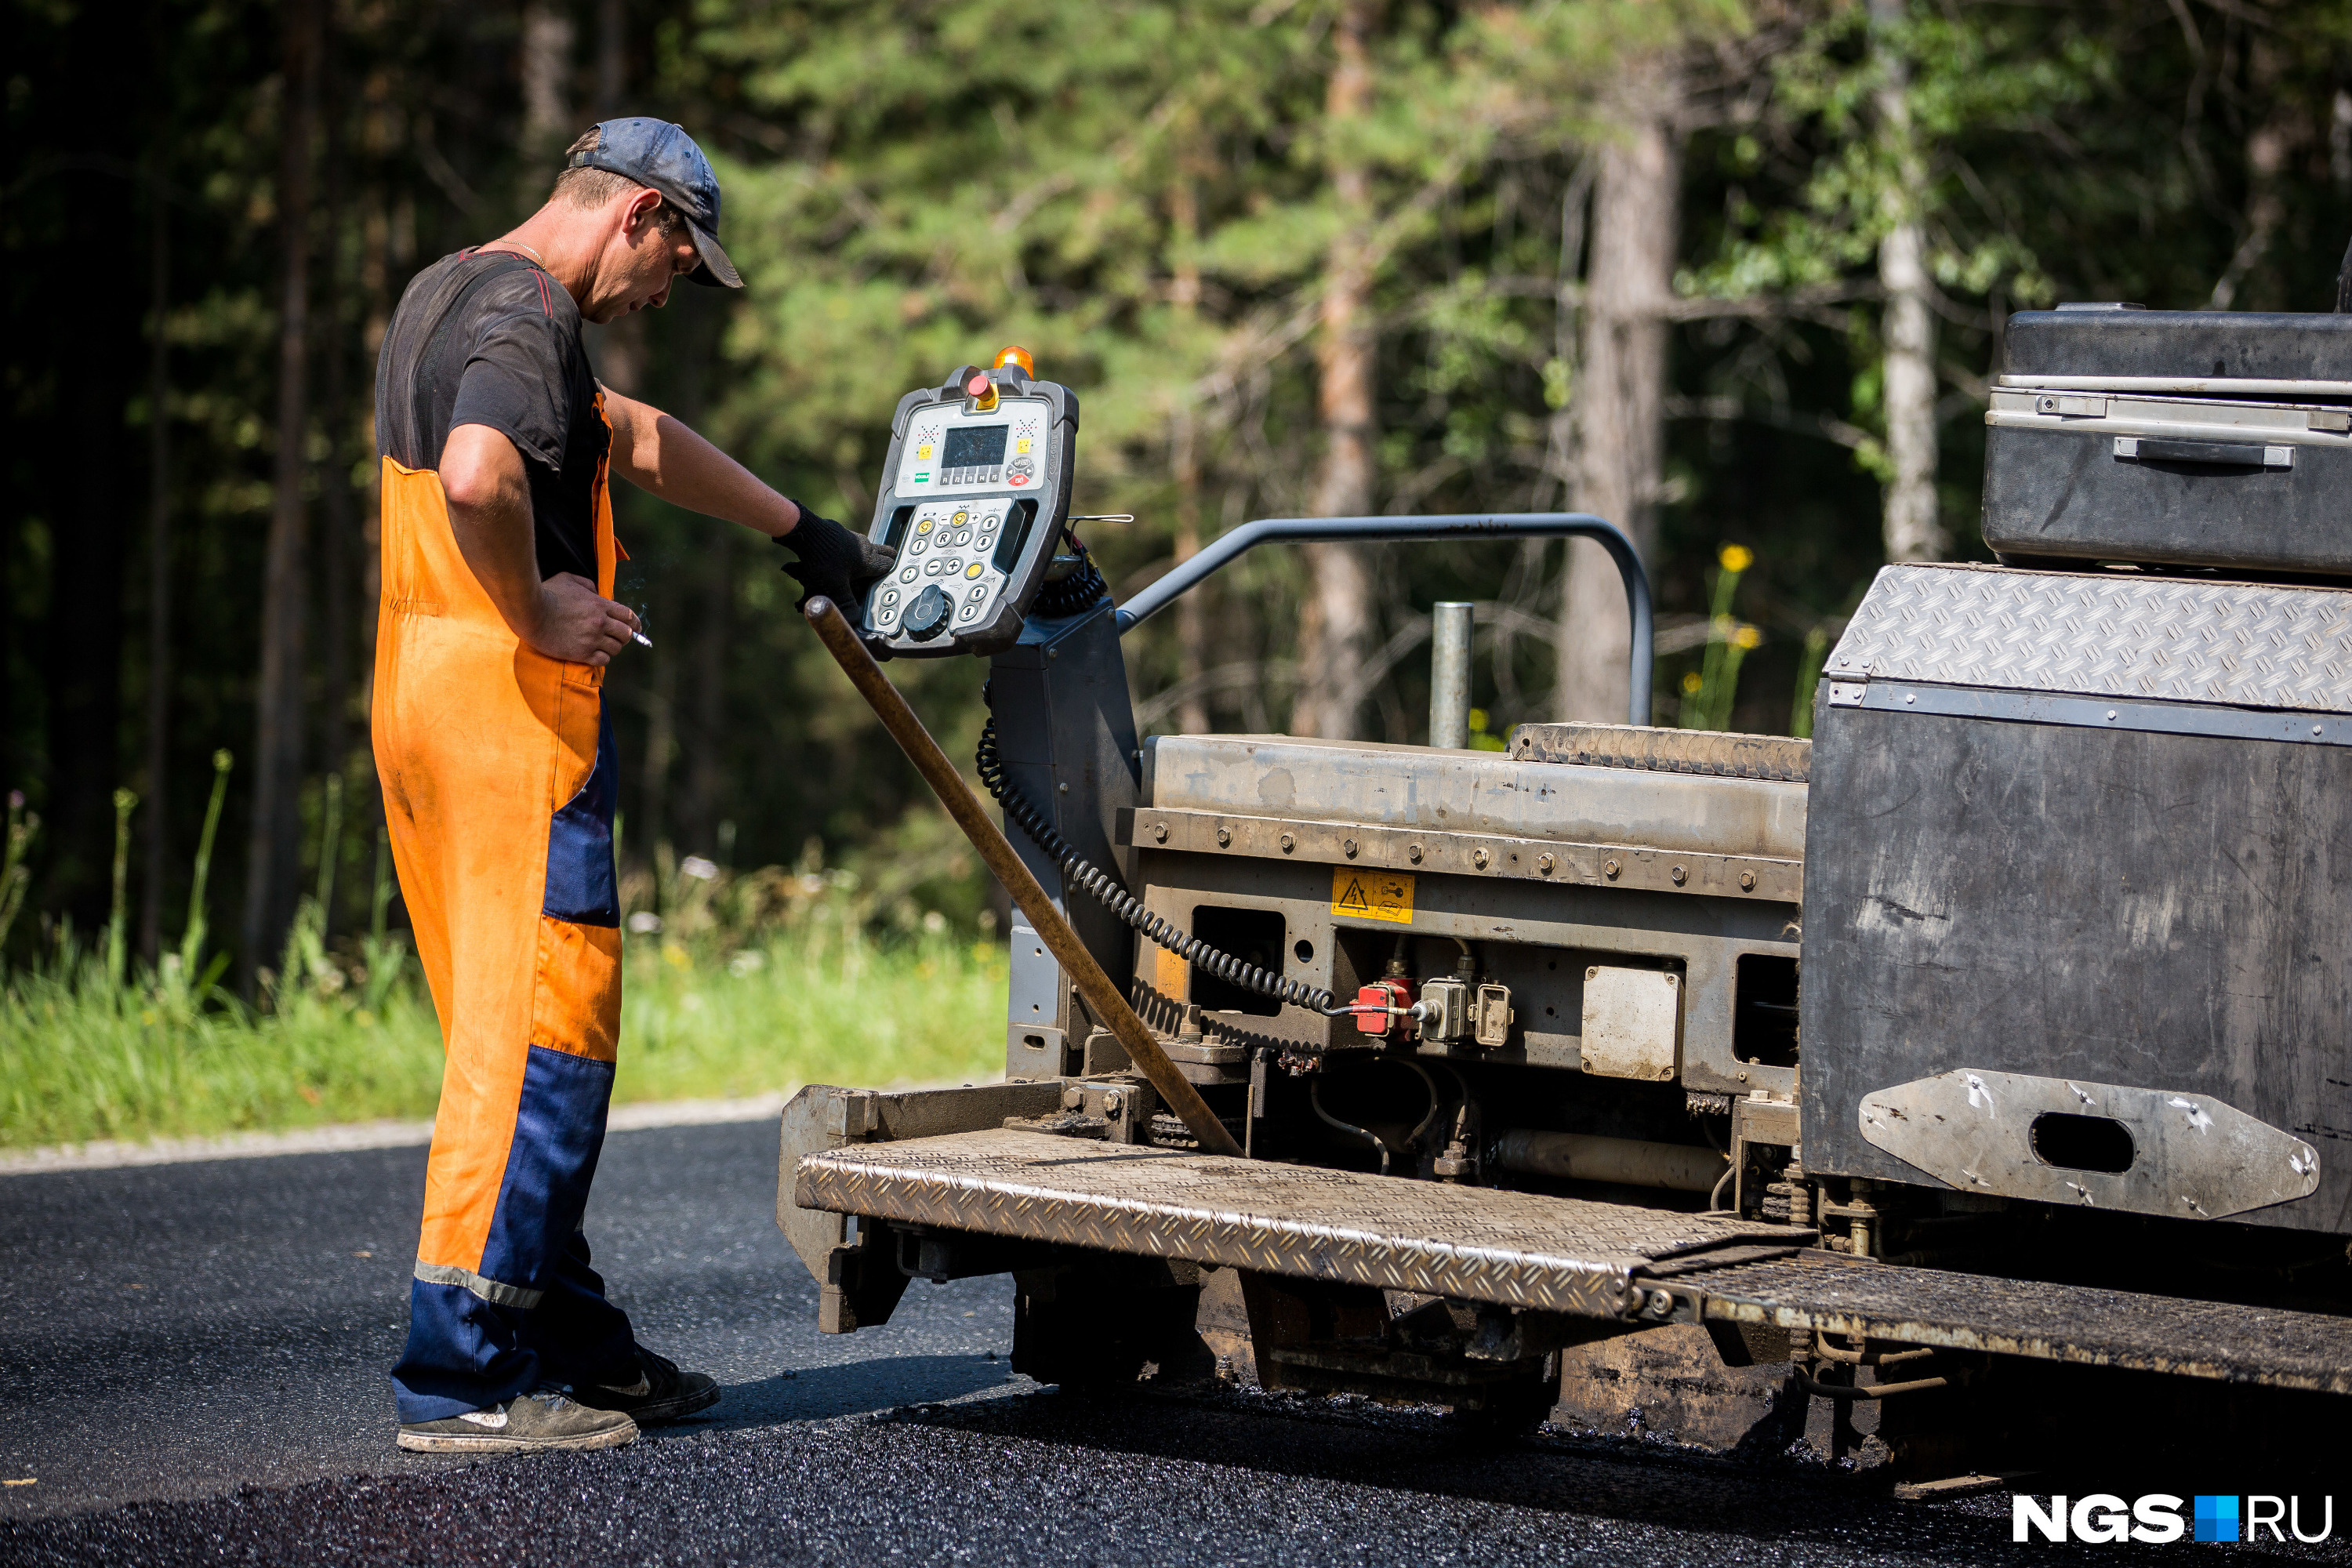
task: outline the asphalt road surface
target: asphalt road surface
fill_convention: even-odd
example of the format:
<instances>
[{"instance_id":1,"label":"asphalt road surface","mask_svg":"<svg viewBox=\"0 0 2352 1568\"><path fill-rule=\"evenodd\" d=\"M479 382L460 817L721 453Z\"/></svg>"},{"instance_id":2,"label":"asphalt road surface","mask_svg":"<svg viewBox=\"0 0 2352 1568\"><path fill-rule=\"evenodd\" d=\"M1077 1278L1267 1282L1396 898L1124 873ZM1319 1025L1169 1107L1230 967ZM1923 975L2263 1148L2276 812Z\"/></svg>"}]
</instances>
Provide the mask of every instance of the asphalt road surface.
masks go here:
<instances>
[{"instance_id":1,"label":"asphalt road surface","mask_svg":"<svg viewBox=\"0 0 2352 1568\"><path fill-rule=\"evenodd\" d=\"M0 1178L0 1563L289 1563L484 1564L820 1563L1367 1563L1851 1564L2202 1560L2211 1548L2012 1546L2005 1496L1920 1506L1816 1470L1748 1471L1666 1450L1554 1435L1480 1447L1434 1415L1244 1394L1091 1403L1011 1374L1009 1289L1001 1279L914 1287L889 1326L835 1338L814 1333L814 1289L773 1228L774 1131L756 1123L618 1133L609 1142L588 1225L600 1266L647 1343L721 1379L728 1397L707 1416L613 1453L467 1462L397 1453L385 1370L399 1352L424 1151L399 1150ZM2236 1547L2230 1561L2352 1561L2333 1544Z\"/></svg>"}]
</instances>

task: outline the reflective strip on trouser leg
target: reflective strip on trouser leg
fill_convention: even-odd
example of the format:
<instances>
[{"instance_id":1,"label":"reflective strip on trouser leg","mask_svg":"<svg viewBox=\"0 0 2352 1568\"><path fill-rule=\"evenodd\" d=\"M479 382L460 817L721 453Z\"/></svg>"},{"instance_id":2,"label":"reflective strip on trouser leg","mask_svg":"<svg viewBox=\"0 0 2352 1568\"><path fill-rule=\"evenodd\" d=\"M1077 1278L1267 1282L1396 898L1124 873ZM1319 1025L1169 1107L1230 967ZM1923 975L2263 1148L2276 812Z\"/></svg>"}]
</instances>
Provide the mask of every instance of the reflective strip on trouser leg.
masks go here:
<instances>
[{"instance_id":1,"label":"reflective strip on trouser leg","mask_svg":"<svg viewBox=\"0 0 2352 1568\"><path fill-rule=\"evenodd\" d=\"M530 1309L539 1306L544 1292L506 1285L478 1273L452 1266L427 1264L420 1261L414 1268L414 1279L429 1283L462 1288L485 1301L495 1305Z\"/></svg>"},{"instance_id":2,"label":"reflective strip on trouser leg","mask_svg":"<svg viewBox=\"0 0 2352 1568\"><path fill-rule=\"evenodd\" d=\"M385 464L383 491L384 598L378 641L374 741L396 867L448 1052L428 1173L409 1346L395 1374L404 1420L433 1419L508 1398L537 1380L534 1339L517 1320L542 1302L578 1225L602 1142L618 1026L620 948L609 837L615 763L602 709L601 671L547 658L519 644L457 553L437 476ZM578 1332L601 1342L626 1320L606 1303L601 1311L567 1311ZM609 520L600 510L600 575L609 587Z\"/></svg>"}]
</instances>

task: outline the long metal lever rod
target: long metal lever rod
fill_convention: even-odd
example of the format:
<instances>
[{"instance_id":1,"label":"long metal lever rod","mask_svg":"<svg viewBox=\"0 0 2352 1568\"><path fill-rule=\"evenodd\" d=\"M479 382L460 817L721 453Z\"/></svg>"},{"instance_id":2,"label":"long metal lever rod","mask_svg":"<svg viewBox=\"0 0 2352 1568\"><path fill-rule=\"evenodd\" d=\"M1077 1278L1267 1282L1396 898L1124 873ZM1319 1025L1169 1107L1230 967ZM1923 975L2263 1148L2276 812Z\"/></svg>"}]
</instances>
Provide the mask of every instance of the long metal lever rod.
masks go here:
<instances>
[{"instance_id":1,"label":"long metal lever rod","mask_svg":"<svg viewBox=\"0 0 2352 1568\"><path fill-rule=\"evenodd\" d=\"M1572 537L1591 538L1610 552L1623 583L1631 622L1629 722L1637 726L1650 725L1654 629L1651 589L1637 551L1619 527L1596 515L1577 513L1528 513L1256 520L1226 532L1135 595L1116 613L1120 632L1125 633L1249 549L1269 542L1365 542L1447 539L1465 540Z\"/></svg>"},{"instance_id":2,"label":"long metal lever rod","mask_svg":"<svg viewBox=\"0 0 2352 1568\"><path fill-rule=\"evenodd\" d=\"M1109 1028L1134 1064L1208 1152L1240 1156L1243 1149L1171 1060L1076 934L976 796L836 607L825 597L809 598L803 611L822 640L1008 892L1077 990L1089 1013Z\"/></svg>"}]
</instances>

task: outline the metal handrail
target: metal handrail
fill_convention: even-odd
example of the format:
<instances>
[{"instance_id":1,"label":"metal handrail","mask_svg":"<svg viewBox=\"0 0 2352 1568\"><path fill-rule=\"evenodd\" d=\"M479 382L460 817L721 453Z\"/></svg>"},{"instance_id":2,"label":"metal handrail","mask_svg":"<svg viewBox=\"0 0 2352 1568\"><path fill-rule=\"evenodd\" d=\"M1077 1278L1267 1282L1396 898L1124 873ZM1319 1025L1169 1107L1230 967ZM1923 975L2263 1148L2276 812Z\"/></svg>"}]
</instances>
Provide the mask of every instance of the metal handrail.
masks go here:
<instances>
[{"instance_id":1,"label":"metal handrail","mask_svg":"<svg viewBox=\"0 0 2352 1568\"><path fill-rule=\"evenodd\" d=\"M1629 656L1629 723L1650 724L1654 612L1650 586L1638 553L1621 528L1600 517L1582 513L1527 513L1523 514L1449 514L1431 516L1266 519L1249 521L1223 534L1141 591L1116 612L1118 629L1125 633L1252 548L1270 542L1377 542L1445 538L1497 539L1589 537L1604 546L1617 565L1625 591L1631 624Z\"/></svg>"}]
</instances>

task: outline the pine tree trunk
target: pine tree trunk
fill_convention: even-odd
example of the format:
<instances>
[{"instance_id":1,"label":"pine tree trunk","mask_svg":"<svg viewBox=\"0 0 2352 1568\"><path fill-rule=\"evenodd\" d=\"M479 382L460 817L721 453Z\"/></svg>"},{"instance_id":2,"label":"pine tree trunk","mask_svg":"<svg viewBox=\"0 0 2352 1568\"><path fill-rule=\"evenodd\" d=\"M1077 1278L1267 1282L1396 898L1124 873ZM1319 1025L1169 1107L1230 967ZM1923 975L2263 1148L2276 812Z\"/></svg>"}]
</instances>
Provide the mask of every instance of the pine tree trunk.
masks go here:
<instances>
[{"instance_id":1,"label":"pine tree trunk","mask_svg":"<svg viewBox=\"0 0 2352 1568\"><path fill-rule=\"evenodd\" d=\"M625 26L622 0L599 0L597 17L597 113L599 120L614 118L622 114L625 82Z\"/></svg>"},{"instance_id":2,"label":"pine tree trunk","mask_svg":"<svg viewBox=\"0 0 2352 1568\"><path fill-rule=\"evenodd\" d=\"M1175 606L1179 686L1183 692L1175 717L1179 733L1206 733L1210 724L1207 693L1202 689L1208 665L1207 583L1181 596ZM1198 311L1202 279L1193 250L1199 237L1198 188L1195 179L1198 149L1190 149L1171 192L1171 228L1179 256L1171 277L1171 302L1179 317L1179 331L1188 332ZM1197 413L1189 404L1176 412L1171 427L1171 469L1177 491L1173 552L1178 565L1198 552L1202 542L1200 524L1202 479Z\"/></svg>"},{"instance_id":3,"label":"pine tree trunk","mask_svg":"<svg viewBox=\"0 0 2352 1568\"><path fill-rule=\"evenodd\" d=\"M697 606L691 644L687 741L688 759L685 797L680 816L685 837L700 854L712 855L720 845L719 822L725 813L730 758L727 745L727 674L730 652L735 647L731 625L739 544L732 526L720 526L698 550L693 593Z\"/></svg>"},{"instance_id":4,"label":"pine tree trunk","mask_svg":"<svg viewBox=\"0 0 2352 1568\"><path fill-rule=\"evenodd\" d=\"M669 613L679 602L680 595L666 581L653 586L653 612L645 617L652 628L653 647L642 650L651 667L640 675L646 725L640 782L640 806L644 818L642 844L655 852L672 840L675 831L670 806L670 779L677 751L677 721L678 670L682 650L677 643L684 634L677 618ZM632 838L638 834L633 816Z\"/></svg>"},{"instance_id":5,"label":"pine tree trunk","mask_svg":"<svg viewBox=\"0 0 2352 1568\"><path fill-rule=\"evenodd\" d=\"M91 310L58 311L47 343L34 335L45 324L28 313L11 319L11 386L30 389L53 374L49 429L18 432L17 473L40 488L9 497L11 555L34 584L46 579L45 613L36 626L17 631L12 623L24 599L6 600L14 636L30 635L19 657L42 673L39 692L14 692L18 724L7 743L35 745L13 755L6 788L33 785L34 807L42 816L43 887L32 901L48 916L69 916L87 931L107 918L113 816L110 796L121 781L121 668L129 523L137 505L125 459L127 406L142 381L138 306L143 279L134 238L135 189L101 169L131 166L142 154L138 117L153 95L152 52L126 46L142 13L82 5L67 33L55 90L44 79L41 100L59 105L48 132L83 163L47 177L62 218L62 257L71 257L76 298L101 303ZM26 523L37 517L46 533L47 562L25 561ZM17 80L42 68L28 59L10 68ZM11 202L26 178L12 173ZM27 166L20 151L10 167Z\"/></svg>"},{"instance_id":6,"label":"pine tree trunk","mask_svg":"<svg viewBox=\"0 0 2352 1568\"><path fill-rule=\"evenodd\" d=\"M1176 605L1179 683L1184 693L1175 714L1178 733L1204 733L1210 725L1207 693L1203 688L1208 664L1207 583L1181 596ZM1177 415L1173 435L1172 464L1177 489L1177 514L1173 542L1174 561L1181 565L1201 549L1200 508L1201 478L1195 416L1188 409Z\"/></svg>"},{"instance_id":7,"label":"pine tree trunk","mask_svg":"<svg viewBox=\"0 0 2352 1568\"><path fill-rule=\"evenodd\" d=\"M2244 143L2247 185L2243 237L2206 305L2210 310L2285 310L2299 308L2288 300L2281 268L2272 259L2275 240L2287 215L2285 181L2291 159L2306 130L2300 105L2279 89L2285 62L2275 41L2257 34L2247 48L2247 102L2261 106L2262 117L2247 132Z\"/></svg>"},{"instance_id":8,"label":"pine tree trunk","mask_svg":"<svg viewBox=\"0 0 2352 1568\"><path fill-rule=\"evenodd\" d=\"M375 460L376 437L373 397L370 395L361 402L362 447L367 458L359 530L360 554L358 578L360 663L354 711L364 719L372 716L375 647L382 588L380 463ZM365 185L360 205L358 273L364 319L360 346L371 368L387 329L393 303L391 261L394 229L390 194L379 178ZM381 820L382 796L373 781L373 745L356 747L369 781L365 788L371 829ZM377 110L370 109L362 120L362 147L373 148L388 131ZM362 90L362 101L376 103L385 79L379 68Z\"/></svg>"},{"instance_id":9,"label":"pine tree trunk","mask_svg":"<svg viewBox=\"0 0 2352 1568\"><path fill-rule=\"evenodd\" d=\"M1948 554L1950 540L1940 521L1936 482L1938 458L1935 325L1925 259L1926 237L1917 203L1926 171L1915 142L1907 97L1908 66L1893 49L1879 50L1884 80L1874 95L1880 134L1887 140L1898 177L1887 194L1893 223L1879 246L1878 268L1884 294L1882 379L1888 461L1892 471L1883 500L1883 543L1888 561L1934 561ZM1901 20L1903 0L1870 0L1873 23L1881 26Z\"/></svg>"},{"instance_id":10,"label":"pine tree trunk","mask_svg":"<svg viewBox=\"0 0 2352 1568\"><path fill-rule=\"evenodd\" d=\"M521 18L520 85L523 102L523 165L520 174L525 202L531 206L543 199L554 174L555 156L572 141L569 92L576 29L567 6L531 0L523 6Z\"/></svg>"},{"instance_id":11,"label":"pine tree trunk","mask_svg":"<svg viewBox=\"0 0 2352 1568\"><path fill-rule=\"evenodd\" d=\"M1335 27L1336 63L1327 90L1326 124L1329 180L1343 218L1327 260L1318 346L1318 416L1326 447L1311 504L1313 516L1366 515L1374 499L1373 337L1368 310L1370 281L1364 251L1371 208L1370 174L1347 129L1369 112L1371 83L1369 47L1376 16L1372 0L1346 0ZM1355 740L1361 696L1353 686L1373 641L1373 581L1368 550L1359 545L1318 544L1304 548L1309 580L1297 642L1298 688L1288 728L1290 733Z\"/></svg>"},{"instance_id":12,"label":"pine tree trunk","mask_svg":"<svg viewBox=\"0 0 2352 1568\"><path fill-rule=\"evenodd\" d=\"M169 207L160 165L152 178L150 307L149 452L150 457L148 656L144 763L142 896L138 929L138 952L152 964L160 952L162 909L168 853L169 780L168 738L173 674L169 391L169 359L166 329L169 302Z\"/></svg>"},{"instance_id":13,"label":"pine tree trunk","mask_svg":"<svg viewBox=\"0 0 2352 1568\"><path fill-rule=\"evenodd\" d=\"M241 978L249 997L259 968L276 962L294 902L299 870L301 725L308 519L306 502L308 413L309 261L312 184L311 145L316 120L321 34L320 0L289 0L285 10L285 88L278 209L282 251L278 336L278 389L273 504L264 574L254 797L242 925Z\"/></svg>"},{"instance_id":14,"label":"pine tree trunk","mask_svg":"<svg viewBox=\"0 0 2352 1568\"><path fill-rule=\"evenodd\" d=\"M319 333L321 344L320 405L327 453L319 477L321 505L318 595L320 660L320 762L322 773L343 774L355 747L352 676L354 584L352 560L358 528L350 480L350 451L342 443L352 426L350 403L350 345L341 330L346 288L339 245L329 252L321 289L327 302ZM347 163L340 117L330 116L325 125L324 233L339 237L345 232ZM322 91L330 103L341 98L331 60L321 60ZM332 931L333 909L322 910L323 931ZM334 854L340 847L321 841L320 857Z\"/></svg>"},{"instance_id":15,"label":"pine tree trunk","mask_svg":"<svg viewBox=\"0 0 2352 1568\"><path fill-rule=\"evenodd\" d=\"M696 530L684 590L694 625L677 633L687 639L681 721L684 777L677 816L677 838L695 853L716 857L722 848L719 824L725 812L730 762L726 725L729 656L735 645L731 624L741 540L735 526L698 520L688 525ZM700 426L709 407L709 367L718 360L727 313L722 302L703 296L685 302L687 310L671 309L667 381L673 411L689 428Z\"/></svg>"},{"instance_id":16,"label":"pine tree trunk","mask_svg":"<svg viewBox=\"0 0 2352 1568\"><path fill-rule=\"evenodd\" d=\"M1607 518L1625 531L1646 563L1655 557L1657 500L1662 482L1668 307L1678 233L1680 84L1673 61L1659 58L1628 68L1613 118L1620 135L1597 151L1580 361L1572 398L1574 499L1578 509ZM1627 712L1629 623L1621 578L1605 551L1587 542L1570 542L1559 632L1555 709L1560 719L1622 722Z\"/></svg>"},{"instance_id":17,"label":"pine tree trunk","mask_svg":"<svg viewBox=\"0 0 2352 1568\"><path fill-rule=\"evenodd\" d=\"M1885 296L1882 326L1887 455L1892 472L1884 496L1883 530L1885 556L1895 562L1935 561L1948 554L1950 540L1940 521L1936 482L1938 455L1934 321L1927 299L1928 281L1923 259L1924 234L1916 220L1899 223L1882 240L1879 254L1880 279Z\"/></svg>"}]
</instances>

